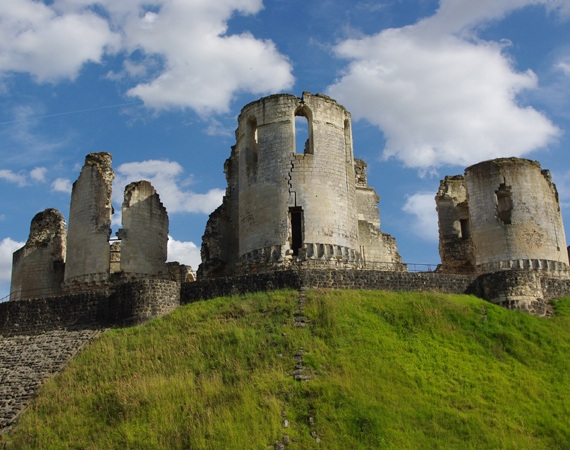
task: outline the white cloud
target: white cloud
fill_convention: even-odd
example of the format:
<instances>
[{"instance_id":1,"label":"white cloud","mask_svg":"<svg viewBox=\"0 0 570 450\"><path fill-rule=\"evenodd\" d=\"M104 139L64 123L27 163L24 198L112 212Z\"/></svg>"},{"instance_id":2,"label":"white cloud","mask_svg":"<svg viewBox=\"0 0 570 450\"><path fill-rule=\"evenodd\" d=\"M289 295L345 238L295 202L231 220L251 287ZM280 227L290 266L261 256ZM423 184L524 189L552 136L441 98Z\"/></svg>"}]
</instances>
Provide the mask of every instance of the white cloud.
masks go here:
<instances>
[{"instance_id":1,"label":"white cloud","mask_svg":"<svg viewBox=\"0 0 570 450\"><path fill-rule=\"evenodd\" d=\"M414 216L413 221L409 223L410 231L422 239L429 241L437 242L439 238L438 235L438 222L437 213L435 207L434 193L419 192L408 197L402 209L403 211Z\"/></svg>"},{"instance_id":2,"label":"white cloud","mask_svg":"<svg viewBox=\"0 0 570 450\"><path fill-rule=\"evenodd\" d=\"M570 62L566 61L559 61L554 65L555 70L562 72L565 76L570 76Z\"/></svg>"},{"instance_id":3,"label":"white cloud","mask_svg":"<svg viewBox=\"0 0 570 450\"><path fill-rule=\"evenodd\" d=\"M191 266L194 271L196 271L201 261L200 250L197 245L190 241L187 242L175 240L172 236L169 236L167 247L168 256L167 261L175 261Z\"/></svg>"},{"instance_id":4,"label":"white cloud","mask_svg":"<svg viewBox=\"0 0 570 450\"><path fill-rule=\"evenodd\" d=\"M503 156L520 156L547 145L556 140L561 132L543 114L530 107L517 104L517 95L523 91L537 88L537 76L531 71L517 72L506 52L507 44L479 40L475 34L476 27L492 19L498 19L515 9L526 5L545 2L537 0L485 0L474 2L470 0L442 0L437 14L414 25L396 29L387 29L375 35L359 39L345 40L335 47L336 56L351 60L345 72L334 84L328 87L327 92L346 106L356 119L363 118L383 129L387 142L383 154L384 158L394 157L404 162L405 166L426 169L446 164L466 166L482 160Z\"/></svg>"},{"instance_id":5,"label":"white cloud","mask_svg":"<svg viewBox=\"0 0 570 450\"><path fill-rule=\"evenodd\" d=\"M25 186L29 184L27 178L25 174L20 173L16 174L10 170L2 169L0 171L0 179L2 179L9 182L14 183L21 187Z\"/></svg>"},{"instance_id":6,"label":"white cloud","mask_svg":"<svg viewBox=\"0 0 570 450\"><path fill-rule=\"evenodd\" d=\"M16 1L4 0L0 12L0 66L4 73L12 71L29 72L38 82L53 81L62 78L75 78L84 63L89 61L100 62L105 49L119 44L119 35L111 31L106 20L87 8L79 8L75 11L61 12L54 6L31 0L20 0Z\"/></svg>"},{"instance_id":7,"label":"white cloud","mask_svg":"<svg viewBox=\"0 0 570 450\"><path fill-rule=\"evenodd\" d=\"M48 170L44 167L37 167L30 171L30 178L31 178L36 181L41 182L45 182L45 175L47 171Z\"/></svg>"},{"instance_id":8,"label":"white cloud","mask_svg":"<svg viewBox=\"0 0 570 450\"><path fill-rule=\"evenodd\" d=\"M12 256L15 251L24 246L25 242L19 242L15 241L8 237L3 239L0 243L0 283L9 282L11 277L12 261Z\"/></svg>"},{"instance_id":9,"label":"white cloud","mask_svg":"<svg viewBox=\"0 0 570 450\"><path fill-rule=\"evenodd\" d=\"M59 192L69 193L70 194L72 190L72 184L70 180L68 179L62 178L58 178L51 184L52 191Z\"/></svg>"},{"instance_id":10,"label":"white cloud","mask_svg":"<svg viewBox=\"0 0 570 450\"><path fill-rule=\"evenodd\" d=\"M176 162L160 160L146 160L148 161L126 163L119 166L115 171L116 176L114 181L113 198L116 203L121 205L123 201L124 186L132 182L147 180L153 185L169 214L179 212L210 213L221 204L225 191L221 189L212 189L204 195L180 188L187 184L184 179L180 179L183 173L183 167Z\"/></svg>"},{"instance_id":11,"label":"white cloud","mask_svg":"<svg viewBox=\"0 0 570 450\"><path fill-rule=\"evenodd\" d=\"M90 61L98 63L108 54L125 54L124 74L108 73L106 79L115 80L125 75L138 83L128 91L127 95L141 98L146 106L160 110L171 108L191 108L202 114L226 112L235 93L239 91L263 94L290 88L293 84L292 67L286 57L279 53L272 41L257 39L249 33L227 35L228 21L235 14L256 14L263 6L261 0L220 0L208 2L201 0L133 0L127 1L105 0L56 0L51 4L30 0L4 0L0 9L0 67L4 74L14 71L29 72L38 82L53 81L62 78L75 78L84 64ZM143 57L142 61L136 61L130 56L135 52ZM96 10L105 12L99 15Z\"/></svg>"}]
</instances>

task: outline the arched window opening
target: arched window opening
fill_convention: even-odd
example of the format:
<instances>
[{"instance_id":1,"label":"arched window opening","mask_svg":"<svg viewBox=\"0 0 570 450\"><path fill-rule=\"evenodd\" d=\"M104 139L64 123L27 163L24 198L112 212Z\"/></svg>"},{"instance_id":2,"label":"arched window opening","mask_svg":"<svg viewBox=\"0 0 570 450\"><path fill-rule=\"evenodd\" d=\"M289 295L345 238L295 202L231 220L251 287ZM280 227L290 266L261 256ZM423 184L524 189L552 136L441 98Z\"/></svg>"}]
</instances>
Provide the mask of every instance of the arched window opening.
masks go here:
<instances>
[{"instance_id":1,"label":"arched window opening","mask_svg":"<svg viewBox=\"0 0 570 450\"><path fill-rule=\"evenodd\" d=\"M252 116L247 120L246 135L246 162L248 166L256 165L258 161L258 143L257 126L257 122L256 117Z\"/></svg>"},{"instance_id":2,"label":"arched window opening","mask_svg":"<svg viewBox=\"0 0 570 450\"><path fill-rule=\"evenodd\" d=\"M303 221L303 212L302 208L296 207L290 207L289 210L289 214L291 230L291 248L293 252L293 256L298 256L301 248L303 244L303 230L304 226Z\"/></svg>"},{"instance_id":3,"label":"arched window opening","mask_svg":"<svg viewBox=\"0 0 570 450\"><path fill-rule=\"evenodd\" d=\"M294 132L295 136L295 154L313 154L312 117L311 111L305 106L298 108L295 112Z\"/></svg>"},{"instance_id":4,"label":"arched window opening","mask_svg":"<svg viewBox=\"0 0 570 450\"><path fill-rule=\"evenodd\" d=\"M506 186L506 183L500 183L498 190L495 191L495 196L497 217L506 225L511 223L511 215L513 207L512 203L512 199L511 186Z\"/></svg>"}]
</instances>

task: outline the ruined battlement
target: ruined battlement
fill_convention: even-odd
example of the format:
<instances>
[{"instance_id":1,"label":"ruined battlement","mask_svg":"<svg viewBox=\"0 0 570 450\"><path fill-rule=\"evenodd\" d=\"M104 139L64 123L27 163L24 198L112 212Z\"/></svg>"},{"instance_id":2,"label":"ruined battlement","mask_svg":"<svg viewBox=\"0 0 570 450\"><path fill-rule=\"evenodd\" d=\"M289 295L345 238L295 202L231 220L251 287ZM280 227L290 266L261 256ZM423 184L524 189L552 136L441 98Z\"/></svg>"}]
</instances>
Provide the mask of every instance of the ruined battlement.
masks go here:
<instances>
[{"instance_id":1,"label":"ruined battlement","mask_svg":"<svg viewBox=\"0 0 570 450\"><path fill-rule=\"evenodd\" d=\"M122 220L123 228L118 231L118 240L111 241L112 183L114 176L111 153L102 152L88 154L78 179L73 185L68 230L62 214L51 208L37 214L32 221L28 240L25 246L14 253L10 300L52 297L64 294L75 295L96 292L107 294L121 288L122 284L139 280L173 280L183 282L193 279L192 268L176 263L166 263L169 221L167 212L153 186L144 180L131 183L125 187Z\"/></svg>"}]
</instances>

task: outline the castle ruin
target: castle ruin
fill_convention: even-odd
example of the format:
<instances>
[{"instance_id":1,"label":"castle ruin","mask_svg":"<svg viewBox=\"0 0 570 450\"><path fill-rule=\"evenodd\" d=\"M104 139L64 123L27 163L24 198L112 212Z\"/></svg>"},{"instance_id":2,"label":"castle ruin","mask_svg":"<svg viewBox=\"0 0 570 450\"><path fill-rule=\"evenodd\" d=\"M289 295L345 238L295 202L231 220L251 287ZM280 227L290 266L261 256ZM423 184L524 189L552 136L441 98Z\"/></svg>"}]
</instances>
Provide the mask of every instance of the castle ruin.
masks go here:
<instances>
[{"instance_id":1,"label":"castle ruin","mask_svg":"<svg viewBox=\"0 0 570 450\"><path fill-rule=\"evenodd\" d=\"M330 97L304 92L301 98L288 94L272 95L246 105L238 118L236 144L224 166L228 186L221 206L212 213L207 224L201 248L202 263L198 270L198 277L208 278L287 269L291 267L355 269L371 268L398 271L405 270L394 239L381 231L378 207L379 196L367 184L365 162L354 158L353 150L350 113ZM302 148L296 148L296 117L307 122L308 138Z\"/></svg>"},{"instance_id":2,"label":"castle ruin","mask_svg":"<svg viewBox=\"0 0 570 450\"><path fill-rule=\"evenodd\" d=\"M543 270L563 275L568 274L568 256L558 194L548 170L543 170L538 162L519 158L501 158L479 163L465 169L465 175L447 176L441 182L436 198L436 207L439 219L440 251L443 271L454 272L463 269L480 273L488 273L505 269Z\"/></svg>"},{"instance_id":3,"label":"castle ruin","mask_svg":"<svg viewBox=\"0 0 570 450\"><path fill-rule=\"evenodd\" d=\"M10 301L0 303L0 343L8 350L7 364L15 367L0 394L0 433L14 423L46 376L62 369L66 362L103 328L139 324L171 312L182 304L221 296L288 288L382 289L392 291L433 291L458 294L473 294L501 306L543 316L548 314L546 301L570 295L567 251L557 192L549 173L536 162L517 158L501 158L467 167L464 175L448 176L441 181L436 200L439 222L441 266L437 272L408 272L399 255L394 238L380 231L378 196L366 179L366 163L353 156L350 114L329 97L304 93L301 99L287 93L263 98L244 107L238 119L236 142L224 167L228 184L222 205L209 216L201 248L202 260L196 282L190 267L175 262L167 263L168 215L152 185L145 180L131 183L125 188L121 230L111 239L111 195L113 175L110 153L90 153L72 190L68 231L63 217L56 209L47 209L33 218L27 243L14 253ZM297 145L296 117L307 123L308 140ZM38 364L36 353L45 351L44 364Z\"/></svg>"},{"instance_id":4,"label":"castle ruin","mask_svg":"<svg viewBox=\"0 0 570 450\"><path fill-rule=\"evenodd\" d=\"M400 290L432 288L448 291L446 275L468 275L457 283L461 292L471 292L494 303L543 315L546 301L555 292L563 292L569 278L567 249L557 193L549 172L533 161L516 158L501 158L467 167L464 175L448 176L441 182L436 198L439 223L441 266L427 278L409 273L398 252L395 239L381 230L376 190L368 186L365 161L354 158L350 113L328 96L304 92L301 98L288 94L271 95L244 106L238 119L236 143L224 165L227 186L222 205L210 215L203 237L197 283L191 289L187 283L195 280L190 267L177 263L166 263L169 220L158 194L148 181L133 182L125 188L121 229L117 233L117 239L111 239L111 200L113 173L110 153L87 154L84 166L72 190L68 232L62 215L50 208L34 217L26 246L14 253L11 292L12 301L72 294L130 292L124 285L141 280L171 281L179 284L177 295L169 284L170 307L150 306L139 317L152 317L151 310L167 310L178 301L174 297L208 298L214 292L230 292L274 286L306 284L336 287L383 286ZM307 126L306 142L297 139L299 120ZM239 287L246 276L248 286ZM162 289L160 283L151 288Z\"/></svg>"},{"instance_id":5,"label":"castle ruin","mask_svg":"<svg viewBox=\"0 0 570 450\"><path fill-rule=\"evenodd\" d=\"M111 165L112 157L108 152L88 154L81 172L72 189L68 231L62 215L56 209L48 209L36 215L32 221L29 238L25 246L14 253L10 299L15 300L99 291L107 291L122 283L145 279L160 279L180 282L195 280L191 268L175 262L166 264L169 220L167 213L157 193L148 181L135 182L126 186L122 208L122 228L117 233L118 240L111 240L111 218L113 211L111 203L113 172Z\"/></svg>"}]
</instances>

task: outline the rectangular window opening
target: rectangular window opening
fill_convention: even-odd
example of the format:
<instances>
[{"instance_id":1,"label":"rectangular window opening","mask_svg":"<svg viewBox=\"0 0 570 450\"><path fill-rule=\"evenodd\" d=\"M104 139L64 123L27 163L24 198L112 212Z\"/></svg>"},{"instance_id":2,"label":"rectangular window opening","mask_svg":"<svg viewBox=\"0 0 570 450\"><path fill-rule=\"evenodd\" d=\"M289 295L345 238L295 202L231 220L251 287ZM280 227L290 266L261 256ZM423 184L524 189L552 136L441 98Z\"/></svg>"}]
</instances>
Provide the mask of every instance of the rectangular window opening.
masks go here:
<instances>
[{"instance_id":1,"label":"rectangular window opening","mask_svg":"<svg viewBox=\"0 0 570 450\"><path fill-rule=\"evenodd\" d=\"M298 256L301 248L303 244L303 213L302 209L298 208L290 208L291 234L291 247L294 256Z\"/></svg>"}]
</instances>

